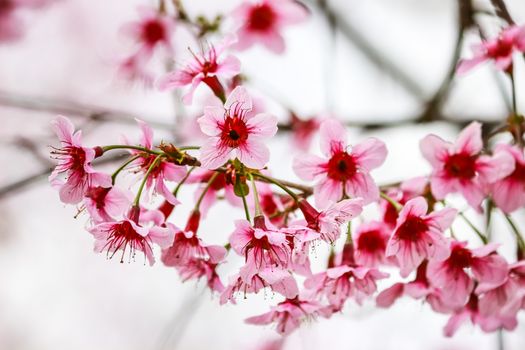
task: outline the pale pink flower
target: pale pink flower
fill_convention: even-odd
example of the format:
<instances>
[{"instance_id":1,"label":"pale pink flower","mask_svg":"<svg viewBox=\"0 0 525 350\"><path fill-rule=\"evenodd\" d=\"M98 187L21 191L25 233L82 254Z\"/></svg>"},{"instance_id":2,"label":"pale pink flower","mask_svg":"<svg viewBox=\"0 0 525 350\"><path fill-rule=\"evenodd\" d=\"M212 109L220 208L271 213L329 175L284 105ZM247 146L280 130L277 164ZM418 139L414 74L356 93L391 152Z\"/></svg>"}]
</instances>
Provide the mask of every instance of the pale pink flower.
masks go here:
<instances>
[{"instance_id":1,"label":"pale pink flower","mask_svg":"<svg viewBox=\"0 0 525 350\"><path fill-rule=\"evenodd\" d=\"M133 199L130 192L116 187L102 187L98 186L89 188L86 192L84 202L86 208L94 222L114 221L114 219L119 218L125 213L126 209L130 207Z\"/></svg>"},{"instance_id":2,"label":"pale pink flower","mask_svg":"<svg viewBox=\"0 0 525 350\"><path fill-rule=\"evenodd\" d=\"M525 156L523 151L517 147L503 144L501 144L496 146L496 152L505 152L511 155L515 162L515 166L514 171L507 176L495 182L491 187L492 198L497 206L506 213L509 214L514 211L525 206Z\"/></svg>"},{"instance_id":3,"label":"pale pink flower","mask_svg":"<svg viewBox=\"0 0 525 350\"><path fill-rule=\"evenodd\" d=\"M374 138L370 138L356 145L349 149L346 142L347 137L345 127L336 120L330 119L323 122L320 127L321 149L326 158L310 155L302 155L294 160L293 168L297 175L304 180L308 181L315 180L314 194L316 203L319 207L325 207L331 202L336 202L342 200L345 194L352 197L361 197L366 204L379 199L379 189L370 175L370 171L380 166L385 160L387 153L384 143Z\"/></svg>"},{"instance_id":4,"label":"pale pink flower","mask_svg":"<svg viewBox=\"0 0 525 350\"><path fill-rule=\"evenodd\" d=\"M481 134L481 123L473 122L461 132L454 144L447 142L435 135L428 135L419 144L424 157L429 161L433 168L431 179L431 192L438 201L444 199L448 193L460 192L471 206L480 211L482 202L488 191L488 185L497 181L512 173L514 169L514 160L508 153L500 151L495 152L493 156L481 155L483 144Z\"/></svg>"},{"instance_id":5,"label":"pale pink flower","mask_svg":"<svg viewBox=\"0 0 525 350\"><path fill-rule=\"evenodd\" d=\"M252 117L248 114L252 108L252 100L244 87L239 86L232 91L223 107L205 107L204 114L198 121L202 131L210 137L201 148L201 162L203 167L210 169L216 169L230 159L231 155L238 157L241 162L251 168L263 168L269 160L269 151L263 140L274 135L277 131L277 119L273 116L261 113Z\"/></svg>"},{"instance_id":6,"label":"pale pink flower","mask_svg":"<svg viewBox=\"0 0 525 350\"><path fill-rule=\"evenodd\" d=\"M290 115L290 126L292 134L292 138L293 146L299 149L299 150L306 151L310 148L311 142L321 123L321 119L314 117L307 119L303 119L299 118L293 111Z\"/></svg>"},{"instance_id":7,"label":"pale pink flower","mask_svg":"<svg viewBox=\"0 0 525 350\"><path fill-rule=\"evenodd\" d=\"M95 251L100 252L107 251L107 258L112 258L118 251L122 251L120 262L123 263L127 251L129 251L129 261L134 260L137 251L142 251L151 266L155 261L151 245L154 243L158 245L162 248L166 248L173 240L173 230L166 227L162 227L155 224L151 226L147 216L139 215L140 209L134 206L130 211L127 217L120 221L114 222L103 222L88 229L95 238Z\"/></svg>"},{"instance_id":8,"label":"pale pink flower","mask_svg":"<svg viewBox=\"0 0 525 350\"><path fill-rule=\"evenodd\" d=\"M317 302L312 300L303 300L298 297L293 299L288 299L280 303L276 306L272 308L270 312L257 316L247 318L245 323L257 325L266 325L276 323L277 325L277 332L283 335L288 335L300 326L303 321L313 319L319 316L329 318L332 314L331 308L327 306L324 306Z\"/></svg>"},{"instance_id":9,"label":"pale pink flower","mask_svg":"<svg viewBox=\"0 0 525 350\"><path fill-rule=\"evenodd\" d=\"M241 64L238 58L232 55L223 56L225 50L235 41L230 37L216 47L210 45L209 49L201 54L194 54L192 51L193 59L182 69L169 73L160 81L159 86L162 90L175 88L179 87L190 86L190 90L183 97L183 102L191 105L194 92L201 82L207 84L213 91L218 96L224 95L224 89L218 79L219 77L229 79L240 73Z\"/></svg>"},{"instance_id":10,"label":"pale pink flower","mask_svg":"<svg viewBox=\"0 0 525 350\"><path fill-rule=\"evenodd\" d=\"M171 246L166 247L162 252L161 261L167 266L171 266L176 267L187 264L196 259L217 263L223 259L226 254L226 250L223 246L215 245L205 245L197 235L198 228L200 223L200 213L195 211L189 216L184 232L178 229L172 225L168 224L175 232L174 239L170 242Z\"/></svg>"},{"instance_id":11,"label":"pale pink flower","mask_svg":"<svg viewBox=\"0 0 525 350\"><path fill-rule=\"evenodd\" d=\"M502 30L498 37L486 41L473 47L474 57L470 59L465 59L460 61L457 70L457 74L464 74L476 66L486 61L493 60L497 69L502 70L507 70L512 64L512 57L515 52L525 52L525 26L513 25Z\"/></svg>"},{"instance_id":12,"label":"pale pink flower","mask_svg":"<svg viewBox=\"0 0 525 350\"><path fill-rule=\"evenodd\" d=\"M355 245L355 259L358 264L368 267L374 267L388 262L385 256L386 248L390 235L390 231L384 223L376 221L370 221L372 222L360 224L354 234L352 234Z\"/></svg>"},{"instance_id":13,"label":"pale pink flower","mask_svg":"<svg viewBox=\"0 0 525 350\"><path fill-rule=\"evenodd\" d=\"M70 120L63 116L59 116L52 121L52 126L61 144L60 148L55 148L51 153L59 161L49 178L52 186L58 188L61 201L68 204L77 204L82 200L89 188L97 186L106 187L111 186L111 177L107 174L97 172L92 168L91 163L96 157L102 155L102 150L100 147L92 148L82 146L81 135L81 131L75 131L73 125ZM65 174L66 180L59 179L60 174Z\"/></svg>"},{"instance_id":14,"label":"pale pink flower","mask_svg":"<svg viewBox=\"0 0 525 350\"><path fill-rule=\"evenodd\" d=\"M508 273L508 266L504 258L495 253L498 245L493 243L484 246L473 250L466 248L468 242L462 242L452 241L450 246L451 250L450 256L446 260L440 261L430 261L428 265L427 274L433 285L441 289L445 295L447 300L454 306L463 306L468 300L469 296L474 289L474 280L477 281L477 285L476 292L494 288L504 283ZM467 272L471 271L472 276Z\"/></svg>"},{"instance_id":15,"label":"pale pink flower","mask_svg":"<svg viewBox=\"0 0 525 350\"><path fill-rule=\"evenodd\" d=\"M400 267L401 276L406 277L412 271L418 267L424 259L435 260L445 260L450 254L449 244L443 233L452 223L458 211L451 208L447 208L427 214L428 207L427 203L423 197L417 197L408 201L400 212L396 227L387 245L386 252L387 257L395 256Z\"/></svg>"}]
</instances>

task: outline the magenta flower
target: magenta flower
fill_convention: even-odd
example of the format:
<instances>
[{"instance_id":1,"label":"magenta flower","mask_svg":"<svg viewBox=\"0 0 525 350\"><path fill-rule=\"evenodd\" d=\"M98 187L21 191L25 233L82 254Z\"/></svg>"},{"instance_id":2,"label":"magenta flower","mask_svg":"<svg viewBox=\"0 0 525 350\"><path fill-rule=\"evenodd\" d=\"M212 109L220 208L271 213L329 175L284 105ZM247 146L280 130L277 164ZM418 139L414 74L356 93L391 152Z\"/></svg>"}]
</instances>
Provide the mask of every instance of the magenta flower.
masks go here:
<instances>
[{"instance_id":1,"label":"magenta flower","mask_svg":"<svg viewBox=\"0 0 525 350\"><path fill-rule=\"evenodd\" d=\"M129 260L134 260L137 251L142 251L151 266L155 261L151 245L154 243L158 244L161 248L167 247L173 240L173 230L155 225L149 227L143 226L150 223L149 220L139 220L139 216L142 217L139 213L139 208L133 207L127 217L121 221L113 222L104 222L96 225L88 230L95 238L95 251L100 252L107 251L107 258L112 258L118 251L122 251L120 262L123 263L127 251L129 251Z\"/></svg>"},{"instance_id":2,"label":"magenta flower","mask_svg":"<svg viewBox=\"0 0 525 350\"><path fill-rule=\"evenodd\" d=\"M496 145L496 152L505 152L510 155L511 155L515 162L515 166L514 171L507 176L495 182L491 187L491 191L492 197L497 206L506 213L509 214L525 206L525 156L523 151L516 147L504 144Z\"/></svg>"},{"instance_id":3,"label":"magenta flower","mask_svg":"<svg viewBox=\"0 0 525 350\"><path fill-rule=\"evenodd\" d=\"M87 190L84 201L86 208L94 222L98 223L108 221L113 221L117 218L120 218L131 205L133 199L131 193L128 191L123 190L117 187L102 187L98 186L96 187L92 187Z\"/></svg>"},{"instance_id":4,"label":"magenta flower","mask_svg":"<svg viewBox=\"0 0 525 350\"><path fill-rule=\"evenodd\" d=\"M210 169L216 169L228 161L233 153L242 163L251 168L263 168L269 160L269 150L262 140L274 135L277 131L277 119L270 115L261 113L252 117L248 115L252 108L252 101L245 88L240 86L232 91L223 107L205 107L203 116L198 119L202 132L210 137L201 148L201 162L203 167Z\"/></svg>"},{"instance_id":5,"label":"magenta flower","mask_svg":"<svg viewBox=\"0 0 525 350\"><path fill-rule=\"evenodd\" d=\"M358 264L368 267L375 267L387 262L385 255L387 243L390 237L390 231L384 223L376 221L373 221L361 224L353 234L353 238L355 243L355 259Z\"/></svg>"},{"instance_id":6,"label":"magenta flower","mask_svg":"<svg viewBox=\"0 0 525 350\"><path fill-rule=\"evenodd\" d=\"M464 74L476 66L486 61L493 60L498 70L507 70L512 64L513 53L518 52L525 52L525 26L520 26L512 25L501 32L498 37L487 41L474 47L474 57L470 59L460 60L457 70L457 74Z\"/></svg>"},{"instance_id":7,"label":"magenta flower","mask_svg":"<svg viewBox=\"0 0 525 350\"><path fill-rule=\"evenodd\" d=\"M429 161L433 168L431 179L431 192L438 201L444 199L448 193L460 192L471 206L481 212L480 205L488 191L488 185L497 181L512 173L514 169L514 160L509 154L501 151L495 152L493 156L481 155L483 144L481 136L481 123L473 122L461 132L454 144L447 142L435 135L428 135L419 144L424 157Z\"/></svg>"},{"instance_id":8,"label":"magenta flower","mask_svg":"<svg viewBox=\"0 0 525 350\"><path fill-rule=\"evenodd\" d=\"M386 252L386 257L395 256L400 267L401 276L406 277L412 271L418 267L424 259L435 260L444 260L449 256L450 252L449 245L443 233L452 223L458 210L447 208L427 214L428 207L427 203L423 197L417 197L408 201L400 212L396 227L387 245Z\"/></svg>"},{"instance_id":9,"label":"magenta flower","mask_svg":"<svg viewBox=\"0 0 525 350\"><path fill-rule=\"evenodd\" d=\"M332 314L330 307L324 306L313 300L305 300L298 298L287 299L276 306L272 308L270 312L257 316L247 318L245 323L257 325L265 325L273 323L277 323L277 332L283 335L288 335L300 326L301 322L314 318L318 316L329 318Z\"/></svg>"},{"instance_id":10,"label":"magenta flower","mask_svg":"<svg viewBox=\"0 0 525 350\"><path fill-rule=\"evenodd\" d=\"M347 199L331 205L329 208L323 211L319 212L314 208L304 199L300 199L298 203L299 208L303 214L307 223L307 228L315 232L320 234L320 238L329 243L332 243L338 239L340 235L340 228L342 224L346 223L358 215L361 214L363 206L363 202L360 197L353 199Z\"/></svg>"},{"instance_id":11,"label":"magenta flower","mask_svg":"<svg viewBox=\"0 0 525 350\"><path fill-rule=\"evenodd\" d=\"M81 137L81 131L75 131L72 123L66 117L60 116L52 121L52 126L61 144L60 148L56 148L51 152L59 162L51 174L49 180L53 186L59 189L60 200L65 203L70 204L77 204L83 199L89 188L98 186L105 187L111 187L111 177L107 174L97 172L92 168L91 163L96 157L101 155L102 151L100 148L90 148L82 146ZM65 174L66 178L65 182L57 177L61 174Z\"/></svg>"},{"instance_id":12,"label":"magenta flower","mask_svg":"<svg viewBox=\"0 0 525 350\"><path fill-rule=\"evenodd\" d=\"M261 44L271 51L278 54L283 53L285 49L285 41L281 34L282 28L288 25L300 23L305 20L308 14L306 8L292 0L258 0L254 2L246 1L234 10L233 16L240 24L240 28L237 30L238 42L235 47L240 50L244 50L257 43Z\"/></svg>"},{"instance_id":13,"label":"magenta flower","mask_svg":"<svg viewBox=\"0 0 525 350\"><path fill-rule=\"evenodd\" d=\"M218 79L220 77L229 79L240 73L241 64L238 58L232 55L222 57L224 52L234 41L230 38L216 48L211 45L208 50L201 54L193 54L193 60L188 63L184 68L170 73L160 82L159 87L164 90L178 87L182 87L190 85L190 91L183 96L183 102L186 104L191 104L194 92L201 82L206 84L217 94L224 94L223 88Z\"/></svg>"},{"instance_id":14,"label":"magenta flower","mask_svg":"<svg viewBox=\"0 0 525 350\"><path fill-rule=\"evenodd\" d=\"M468 242L463 242L451 241L451 254L446 260L440 261L429 261L427 272L427 276L431 280L432 284L441 289L446 299L451 305L458 306L462 306L466 304L470 295L474 288L474 278L477 283L476 292L494 288L503 284L508 274L508 266L504 258L494 253L497 248L496 244L492 243L477 249L471 250L466 247ZM468 274L469 269L472 273L472 277Z\"/></svg>"},{"instance_id":15,"label":"magenta flower","mask_svg":"<svg viewBox=\"0 0 525 350\"><path fill-rule=\"evenodd\" d=\"M374 138L370 138L361 143L354 146L349 150L346 142L347 138L345 128L338 121L331 119L323 122L320 127L321 149L326 158L310 155L304 155L295 159L293 169L299 177L306 181L317 180L314 190L316 204L321 207L325 207L331 202L338 202L346 195L353 197L361 197L366 204L379 199L379 189L370 175L370 171L380 166L385 160L387 153L384 143Z\"/></svg>"}]
</instances>

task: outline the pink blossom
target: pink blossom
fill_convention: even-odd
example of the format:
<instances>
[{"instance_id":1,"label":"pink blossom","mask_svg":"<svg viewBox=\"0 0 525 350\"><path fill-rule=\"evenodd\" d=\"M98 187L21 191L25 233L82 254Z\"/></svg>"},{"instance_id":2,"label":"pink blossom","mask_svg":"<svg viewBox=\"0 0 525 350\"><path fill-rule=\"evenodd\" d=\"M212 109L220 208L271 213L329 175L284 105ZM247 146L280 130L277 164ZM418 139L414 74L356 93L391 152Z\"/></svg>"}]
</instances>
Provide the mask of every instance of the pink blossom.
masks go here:
<instances>
[{"instance_id":1,"label":"pink blossom","mask_svg":"<svg viewBox=\"0 0 525 350\"><path fill-rule=\"evenodd\" d=\"M59 189L60 200L65 203L72 204L78 203L82 200L89 188L98 186L105 187L111 186L111 178L109 175L97 172L92 168L91 163L96 157L102 154L101 148L90 148L82 146L81 137L81 131L75 131L72 123L65 117L59 116L52 121L52 126L61 144L60 148L56 148L51 152L57 159L58 163L49 178L52 185ZM65 174L66 178L65 182L58 178L60 174Z\"/></svg>"},{"instance_id":2,"label":"pink blossom","mask_svg":"<svg viewBox=\"0 0 525 350\"><path fill-rule=\"evenodd\" d=\"M443 232L450 227L456 215L457 211L451 208L447 208L427 214L428 207L427 203L423 197L417 197L408 201L400 212L396 227L387 245L386 252L386 257L395 256L400 266L400 273L404 278L412 271L419 266L424 259L435 260L444 260L450 255L449 245L446 238L444 237Z\"/></svg>"},{"instance_id":3,"label":"pink blossom","mask_svg":"<svg viewBox=\"0 0 525 350\"><path fill-rule=\"evenodd\" d=\"M130 192L121 189L117 187L98 187L90 187L86 192L84 202L86 208L94 222L114 221L115 218L121 217L130 206L132 202L132 196Z\"/></svg>"},{"instance_id":4,"label":"pink blossom","mask_svg":"<svg viewBox=\"0 0 525 350\"><path fill-rule=\"evenodd\" d=\"M336 120L330 119L323 122L320 127L321 149L326 158L310 155L304 155L295 159L293 166L294 170L299 177L306 181L317 180L314 190L316 204L321 207L325 207L331 202L342 200L345 194L352 197L361 197L366 204L379 199L379 189L370 175L370 171L380 166L385 160L387 153L384 143L374 138L370 138L354 146L349 150L346 142L347 136L344 126Z\"/></svg>"},{"instance_id":5,"label":"pink blossom","mask_svg":"<svg viewBox=\"0 0 525 350\"><path fill-rule=\"evenodd\" d=\"M306 19L307 15L306 9L298 3L292 0L259 0L255 1L246 1L234 10L233 17L240 23L240 27L237 31L238 41L236 48L243 51L258 42L271 51L278 54L283 53L285 49L285 44L284 39L281 34L282 28L288 25L300 23Z\"/></svg>"},{"instance_id":6,"label":"pink blossom","mask_svg":"<svg viewBox=\"0 0 525 350\"><path fill-rule=\"evenodd\" d=\"M368 267L375 267L388 261L385 256L386 248L390 235L390 231L384 223L376 221L370 221L372 222L360 224L353 236L356 250L355 251L355 259L358 264Z\"/></svg>"},{"instance_id":7,"label":"pink blossom","mask_svg":"<svg viewBox=\"0 0 525 350\"><path fill-rule=\"evenodd\" d=\"M283 335L288 335L300 326L301 322L314 318L318 316L329 318L332 313L330 307L324 306L313 300L305 300L298 298L287 299L276 306L272 308L270 312L257 316L251 317L246 320L246 323L257 325L265 325L273 323L277 323L277 332Z\"/></svg>"},{"instance_id":8,"label":"pink blossom","mask_svg":"<svg viewBox=\"0 0 525 350\"><path fill-rule=\"evenodd\" d=\"M236 228L229 240L232 247L237 254L245 257L245 268L243 268L241 276L245 281L257 272L269 267L280 268L287 268L290 262L291 254L291 248L286 235L271 224L263 216L255 216L253 228L247 220L238 220L234 223Z\"/></svg>"},{"instance_id":9,"label":"pink blossom","mask_svg":"<svg viewBox=\"0 0 525 350\"><path fill-rule=\"evenodd\" d=\"M514 211L525 206L525 157L524 152L517 147L504 144L496 145L496 152L505 152L513 157L515 164L514 171L507 176L495 182L491 187L492 198L498 207L506 213L509 214Z\"/></svg>"},{"instance_id":10,"label":"pink blossom","mask_svg":"<svg viewBox=\"0 0 525 350\"><path fill-rule=\"evenodd\" d=\"M184 264L178 265L176 267L183 282L193 279L197 280L203 277L206 278L208 287L212 291L222 293L225 288L216 270L220 262L224 256L219 256L222 254L217 254L216 256L212 256L207 260L198 257L187 260ZM227 253L225 249L223 253Z\"/></svg>"},{"instance_id":11,"label":"pink blossom","mask_svg":"<svg viewBox=\"0 0 525 350\"><path fill-rule=\"evenodd\" d=\"M120 262L123 263L126 252L129 251L129 260L134 259L137 251L141 251L152 266L155 260L153 254L152 243L158 244L162 248L169 246L173 239L173 230L155 225L149 227L145 226L150 223L146 216L144 217L139 214L140 209L137 207L133 207L127 217L120 221L114 222L103 222L90 228L89 231L95 238L95 251L100 252L106 251L108 258L112 258L118 251L122 251Z\"/></svg>"},{"instance_id":12,"label":"pink blossom","mask_svg":"<svg viewBox=\"0 0 525 350\"><path fill-rule=\"evenodd\" d=\"M473 47L474 57L470 59L460 60L457 70L458 74L464 74L476 66L486 61L490 60L494 61L497 69L502 70L507 70L512 64L513 53L518 52L525 52L525 26L519 26L513 25L502 30L498 37L486 41Z\"/></svg>"},{"instance_id":13,"label":"pink blossom","mask_svg":"<svg viewBox=\"0 0 525 350\"><path fill-rule=\"evenodd\" d=\"M16 1L10 0L5 0L0 2L0 43L6 42L10 42L14 41L18 39L22 36L23 32L23 24L18 13L19 6Z\"/></svg>"},{"instance_id":14,"label":"pink blossom","mask_svg":"<svg viewBox=\"0 0 525 350\"><path fill-rule=\"evenodd\" d=\"M303 214L307 223L307 228L320 234L320 238L327 242L332 243L338 239L340 235L340 228L342 224L346 223L358 215L361 214L363 206L363 201L359 197L354 199L347 199L331 205L326 210L319 212L314 208L304 199L300 199L298 203L299 208Z\"/></svg>"},{"instance_id":15,"label":"pink blossom","mask_svg":"<svg viewBox=\"0 0 525 350\"><path fill-rule=\"evenodd\" d=\"M451 303L451 305L462 306L467 302L470 294L474 288L474 278L477 282L478 286L476 291L480 291L493 288L502 285L507 277L508 270L508 266L504 258L494 253L497 248L496 244L489 244L480 248L471 250L466 247L468 242L463 242L451 241L451 254L446 260L440 261L430 261L427 270L428 277L434 285L442 289L447 298ZM472 272L472 277L467 273L468 269Z\"/></svg>"},{"instance_id":16,"label":"pink blossom","mask_svg":"<svg viewBox=\"0 0 525 350\"><path fill-rule=\"evenodd\" d=\"M190 263L195 259L209 261L212 263L217 263L223 259L226 254L226 250L223 246L213 245L205 245L197 235L200 219L200 212L193 211L189 218L184 231L178 229L172 225L168 224L175 232L174 239L170 242L171 246L166 247L162 252L162 262L167 266L178 267Z\"/></svg>"},{"instance_id":17,"label":"pink blossom","mask_svg":"<svg viewBox=\"0 0 525 350\"><path fill-rule=\"evenodd\" d=\"M290 115L290 124L292 135L292 140L294 147L298 148L299 150L306 151L310 148L310 145L313 137L317 131L321 123L320 119L314 117L307 119L303 119L299 118L293 111Z\"/></svg>"},{"instance_id":18,"label":"pink blossom","mask_svg":"<svg viewBox=\"0 0 525 350\"><path fill-rule=\"evenodd\" d=\"M488 184L493 183L512 173L514 169L514 160L507 152L496 151L493 156L481 155L483 144L481 136L481 123L473 122L461 132L454 144L447 142L435 135L428 135L419 144L424 157L429 161L433 168L431 179L431 187L432 193L437 200L443 200L448 193L460 192L471 206L481 212L480 205L488 191Z\"/></svg>"},{"instance_id":19,"label":"pink blossom","mask_svg":"<svg viewBox=\"0 0 525 350\"><path fill-rule=\"evenodd\" d=\"M277 131L277 119L270 115L262 113L252 117L248 115L252 108L252 101L245 88L240 86L232 91L223 107L205 107L204 114L198 121L202 131L210 137L201 148L201 162L203 167L210 169L216 169L229 160L231 155L235 155L246 166L259 169L265 166L269 159L269 151L263 140L274 135Z\"/></svg>"},{"instance_id":20,"label":"pink blossom","mask_svg":"<svg viewBox=\"0 0 525 350\"><path fill-rule=\"evenodd\" d=\"M201 82L207 84L216 94L223 95L225 91L218 80L219 77L229 79L240 73L240 68L241 64L238 58L232 55L221 57L226 49L235 41L231 38L228 38L216 48L212 46L205 52L201 54L193 54L193 60L188 63L184 68L170 73L160 82L159 86L162 90L191 85L189 92L182 97L185 104L191 104L195 90Z\"/></svg>"},{"instance_id":21,"label":"pink blossom","mask_svg":"<svg viewBox=\"0 0 525 350\"><path fill-rule=\"evenodd\" d=\"M241 198L235 195L233 185L227 181L226 173L218 173L213 181L205 193L199 209L203 217L206 216L209 209L216 201L219 196L223 196L230 205L239 207L242 206L242 202ZM186 182L187 184L194 183L198 183L200 184L194 196L196 201L201 196L212 176L217 173L206 169L195 169Z\"/></svg>"}]
</instances>

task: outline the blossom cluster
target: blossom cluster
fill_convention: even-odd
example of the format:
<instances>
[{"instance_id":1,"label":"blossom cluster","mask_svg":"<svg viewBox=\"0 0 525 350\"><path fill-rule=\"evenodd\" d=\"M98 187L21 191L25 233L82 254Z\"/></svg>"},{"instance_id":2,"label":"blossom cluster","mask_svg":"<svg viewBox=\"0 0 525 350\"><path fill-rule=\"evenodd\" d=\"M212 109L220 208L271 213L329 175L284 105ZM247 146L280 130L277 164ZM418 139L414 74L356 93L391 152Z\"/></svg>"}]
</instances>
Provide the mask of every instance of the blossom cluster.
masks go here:
<instances>
[{"instance_id":1,"label":"blossom cluster","mask_svg":"<svg viewBox=\"0 0 525 350\"><path fill-rule=\"evenodd\" d=\"M213 95L197 120L203 138L193 140L198 146L177 145L167 141L156 143L151 126L138 119L141 137L137 142L124 138L122 144L86 146L68 118L59 115L52 124L60 142L51 152L58 163L49 180L59 193L60 200L88 213L88 232L93 236L95 251L128 262L135 261L138 253L152 266L159 257L162 264L175 269L183 281L203 279L220 304L235 304L249 295L269 290L281 299L264 314L248 318L246 322L259 325L275 324L277 332L286 335L298 328L304 320L343 312L345 305L375 300L379 307L389 307L402 296L427 302L435 312L451 315L444 332L450 336L468 319L486 332L517 327L517 313L525 307L525 244L510 214L525 208L525 157L522 132L514 142L484 143L481 123L471 122L452 143L432 133L421 140L419 150L432 168L431 174L384 186L378 185L372 173L387 160L387 146L375 137L352 143L342 122L333 117L303 120L292 114L292 132L303 153L290 164L297 176L310 185L277 179L267 167L271 154L266 142L278 132L278 117L264 111L243 84L240 61L234 54L258 44L276 54L284 52L283 27L305 21L309 13L304 6L293 0L262 0L242 3L231 15L237 29L200 53L192 53L191 61L162 77L155 83L160 90L183 89L183 103L192 104L194 91L203 84ZM169 50L177 24L166 10L141 10L141 21L126 27L139 46L122 67L133 73L141 72L157 47ZM498 208L516 234L517 257L506 258L498 252L500 244L489 240L449 198L460 199L478 216ZM514 51L525 51L525 28L515 26L504 31L498 40L486 42L473 60L460 62L460 72L487 59L495 59L497 68L509 69ZM221 245L204 241L200 223L219 200L242 210L231 211L231 232ZM127 152L125 161L110 174L96 168L96 160L118 150ZM459 218L465 220L473 240L457 240L453 228ZM307 152L311 137L318 132L321 156ZM192 203L180 201L180 190L195 191ZM233 265L236 260L242 261L233 274L225 276L224 265ZM372 219L362 214L365 207L376 207L378 215ZM190 214L182 223L178 207L190 207ZM322 261L315 252L328 251L328 261ZM508 131L523 130L512 124Z\"/></svg>"}]
</instances>

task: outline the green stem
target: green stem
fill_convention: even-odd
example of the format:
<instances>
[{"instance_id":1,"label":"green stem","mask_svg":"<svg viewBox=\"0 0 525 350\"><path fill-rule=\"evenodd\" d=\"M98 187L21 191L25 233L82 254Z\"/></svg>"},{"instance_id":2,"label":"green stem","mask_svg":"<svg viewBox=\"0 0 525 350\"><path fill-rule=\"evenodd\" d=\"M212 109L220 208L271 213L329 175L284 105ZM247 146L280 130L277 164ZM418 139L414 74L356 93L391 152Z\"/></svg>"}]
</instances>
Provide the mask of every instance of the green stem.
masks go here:
<instances>
[{"instance_id":1,"label":"green stem","mask_svg":"<svg viewBox=\"0 0 525 350\"><path fill-rule=\"evenodd\" d=\"M253 176L258 177L267 181L268 182L273 184L279 187L289 195L297 202L300 200L299 196L289 189L289 188L282 184L278 181L272 178L259 173L254 173Z\"/></svg>"},{"instance_id":2,"label":"green stem","mask_svg":"<svg viewBox=\"0 0 525 350\"><path fill-rule=\"evenodd\" d=\"M191 173L196 167L194 166L190 168L186 174L177 185L174 191L173 192L174 196L176 197L181 187L185 182L187 180Z\"/></svg>"},{"instance_id":3,"label":"green stem","mask_svg":"<svg viewBox=\"0 0 525 350\"><path fill-rule=\"evenodd\" d=\"M140 185L139 189L135 198L134 203L135 206L139 206L140 199L142 192L149 177L151 173L158 164L163 156L164 155L158 155L152 163L148 169Z\"/></svg>"},{"instance_id":4,"label":"green stem","mask_svg":"<svg viewBox=\"0 0 525 350\"><path fill-rule=\"evenodd\" d=\"M207 183L206 187L204 188L202 193L201 193L195 206L194 211L199 211L199 208L203 199L205 195L208 191L215 180L217 178L218 174L219 173L215 172L214 173L210 178Z\"/></svg>"},{"instance_id":5,"label":"green stem","mask_svg":"<svg viewBox=\"0 0 525 350\"><path fill-rule=\"evenodd\" d=\"M514 234L515 234L519 248L520 246L522 250L525 250L525 242L517 226L513 220L512 219L510 215L505 214L504 216L511 227Z\"/></svg>"},{"instance_id":6,"label":"green stem","mask_svg":"<svg viewBox=\"0 0 525 350\"><path fill-rule=\"evenodd\" d=\"M487 237L484 236L479 229L477 229L475 225L461 212L459 212L459 217L460 215L463 219L469 226L477 235L485 245L486 244L488 243Z\"/></svg>"},{"instance_id":7,"label":"green stem","mask_svg":"<svg viewBox=\"0 0 525 350\"><path fill-rule=\"evenodd\" d=\"M511 81L511 85L512 103L512 108L514 116L516 116L518 115L517 108L517 101L516 86L515 79L514 75L515 71L514 65L512 65L512 71L509 72L509 76Z\"/></svg>"},{"instance_id":8,"label":"green stem","mask_svg":"<svg viewBox=\"0 0 525 350\"><path fill-rule=\"evenodd\" d=\"M352 243L353 241L352 236L352 232L351 221L348 222L347 231L347 238L346 242L348 243Z\"/></svg>"},{"instance_id":9,"label":"green stem","mask_svg":"<svg viewBox=\"0 0 525 350\"><path fill-rule=\"evenodd\" d=\"M200 148L200 146L180 146L182 147L178 147L176 148L183 151L186 150L199 150Z\"/></svg>"},{"instance_id":10,"label":"green stem","mask_svg":"<svg viewBox=\"0 0 525 350\"><path fill-rule=\"evenodd\" d=\"M121 171L125 169L128 165L140 157L140 155L135 155L137 156L132 157L127 161L123 164L117 169L115 171L111 176L112 180L112 185L114 185L116 181L116 178Z\"/></svg>"},{"instance_id":11,"label":"green stem","mask_svg":"<svg viewBox=\"0 0 525 350\"><path fill-rule=\"evenodd\" d=\"M107 146L101 147L104 153L111 150L120 149L130 149L137 150L151 154L158 155L164 155L164 153L146 148L145 147L129 145L111 145Z\"/></svg>"},{"instance_id":12,"label":"green stem","mask_svg":"<svg viewBox=\"0 0 525 350\"><path fill-rule=\"evenodd\" d=\"M244 194L241 198L242 200L245 213L246 220L250 222L251 222L251 220L249 210L246 199L246 197Z\"/></svg>"},{"instance_id":13,"label":"green stem","mask_svg":"<svg viewBox=\"0 0 525 350\"><path fill-rule=\"evenodd\" d=\"M392 198L382 191L380 193L380 197L389 202L398 212L402 209L402 205L398 202Z\"/></svg>"},{"instance_id":14,"label":"green stem","mask_svg":"<svg viewBox=\"0 0 525 350\"><path fill-rule=\"evenodd\" d=\"M254 216L259 216L263 215L262 212L261 208L258 194L256 186L255 181L252 174L250 173L248 173L248 177L249 177L251 181L253 194L255 207L255 211Z\"/></svg>"}]
</instances>

